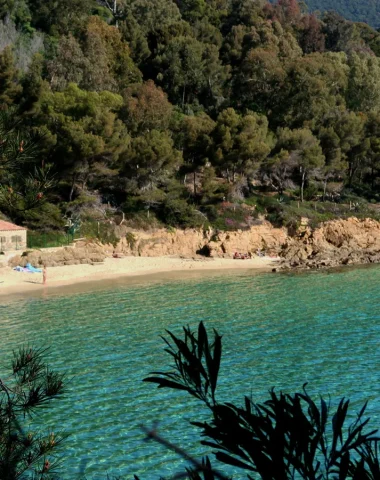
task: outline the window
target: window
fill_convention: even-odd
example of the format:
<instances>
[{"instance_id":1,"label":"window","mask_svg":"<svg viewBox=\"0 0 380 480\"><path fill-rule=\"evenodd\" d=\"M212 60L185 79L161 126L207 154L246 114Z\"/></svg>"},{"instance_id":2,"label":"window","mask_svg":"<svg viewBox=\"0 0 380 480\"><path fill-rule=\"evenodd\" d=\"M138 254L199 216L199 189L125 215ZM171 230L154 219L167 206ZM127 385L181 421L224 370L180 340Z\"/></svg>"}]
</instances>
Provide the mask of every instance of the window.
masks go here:
<instances>
[{"instance_id":1,"label":"window","mask_svg":"<svg viewBox=\"0 0 380 480\"><path fill-rule=\"evenodd\" d=\"M13 244L14 243L21 243L22 241L22 237L20 236L12 236L11 240Z\"/></svg>"},{"instance_id":2,"label":"window","mask_svg":"<svg viewBox=\"0 0 380 480\"><path fill-rule=\"evenodd\" d=\"M4 236L0 237L0 242L1 244L5 244L6 242L6 237L2 237Z\"/></svg>"}]
</instances>

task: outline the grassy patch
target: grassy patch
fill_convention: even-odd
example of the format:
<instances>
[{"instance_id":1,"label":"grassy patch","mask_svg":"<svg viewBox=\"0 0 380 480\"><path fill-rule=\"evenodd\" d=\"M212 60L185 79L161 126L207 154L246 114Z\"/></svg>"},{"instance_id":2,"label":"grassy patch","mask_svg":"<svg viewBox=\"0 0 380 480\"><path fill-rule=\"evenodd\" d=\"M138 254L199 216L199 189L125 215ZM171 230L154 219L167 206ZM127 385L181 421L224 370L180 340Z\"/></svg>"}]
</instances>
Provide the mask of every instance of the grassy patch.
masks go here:
<instances>
[{"instance_id":1,"label":"grassy patch","mask_svg":"<svg viewBox=\"0 0 380 480\"><path fill-rule=\"evenodd\" d=\"M66 246L73 242L74 236L72 235L61 232L38 232L28 231L27 238L27 248L50 248L57 247Z\"/></svg>"}]
</instances>

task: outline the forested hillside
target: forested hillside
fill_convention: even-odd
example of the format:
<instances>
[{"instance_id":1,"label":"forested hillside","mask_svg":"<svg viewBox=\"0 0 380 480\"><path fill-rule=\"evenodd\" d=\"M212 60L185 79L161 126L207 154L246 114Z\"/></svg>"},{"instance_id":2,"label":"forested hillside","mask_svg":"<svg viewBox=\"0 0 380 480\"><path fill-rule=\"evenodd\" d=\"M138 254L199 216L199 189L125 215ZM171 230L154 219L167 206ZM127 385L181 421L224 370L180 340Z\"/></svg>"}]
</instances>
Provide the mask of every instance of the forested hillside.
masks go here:
<instances>
[{"instance_id":1,"label":"forested hillside","mask_svg":"<svg viewBox=\"0 0 380 480\"><path fill-rule=\"evenodd\" d=\"M0 184L0 210L7 218L35 229L62 229L68 219L103 221L119 213L135 225L201 226L210 223L222 229L250 226L259 212L270 214L275 221L286 223L294 202L313 201L313 210L337 215L347 205L380 199L380 34L366 25L348 22L332 12L319 18L303 11L295 0L279 0L275 5L255 0L0 0Z\"/></svg>"},{"instance_id":2,"label":"forested hillside","mask_svg":"<svg viewBox=\"0 0 380 480\"><path fill-rule=\"evenodd\" d=\"M334 10L347 19L358 22L365 22L376 28L380 27L380 0L307 0L305 1L310 11L315 11L317 10L322 12Z\"/></svg>"}]
</instances>

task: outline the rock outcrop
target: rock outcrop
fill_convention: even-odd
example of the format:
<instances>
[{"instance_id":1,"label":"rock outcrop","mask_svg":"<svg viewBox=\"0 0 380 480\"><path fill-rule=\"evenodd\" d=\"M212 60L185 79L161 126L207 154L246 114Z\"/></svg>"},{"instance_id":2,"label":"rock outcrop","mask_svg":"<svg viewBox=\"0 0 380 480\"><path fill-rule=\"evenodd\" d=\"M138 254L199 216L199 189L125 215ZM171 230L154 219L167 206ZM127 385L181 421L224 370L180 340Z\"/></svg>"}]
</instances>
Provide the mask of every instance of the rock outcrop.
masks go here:
<instances>
[{"instance_id":1,"label":"rock outcrop","mask_svg":"<svg viewBox=\"0 0 380 480\"><path fill-rule=\"evenodd\" d=\"M380 263L380 223L372 219L359 220L355 217L344 220L330 221L313 230L303 224L295 236L291 237L285 228L276 228L264 220L261 225L253 226L248 230L239 230L231 232L217 232L210 230L189 229L185 230L169 229L161 229L150 232L132 230L126 227L118 227L119 242L117 246L103 245L81 241L74 246L59 249L27 252L20 256L13 257L10 262L11 266L25 266L28 261L35 267L44 265L52 266L102 262L106 256L111 256L114 251L123 255L154 257L161 256L181 256L187 258L193 258L199 255L210 257L231 258L235 252L256 254L257 250L265 250L267 255L278 255L282 256L281 268L318 268L354 264Z\"/></svg>"},{"instance_id":2,"label":"rock outcrop","mask_svg":"<svg viewBox=\"0 0 380 480\"><path fill-rule=\"evenodd\" d=\"M170 255L176 255L186 257L192 257L197 254L212 257L231 258L235 252L255 254L258 249L265 250L269 253L278 254L287 240L287 231L283 228L275 228L268 222L263 221L262 225L253 226L248 230L239 230L231 232L215 232L211 230L203 231L198 229L174 230L161 229L150 233L138 231L128 231L120 232L121 239L115 251L125 254L152 257Z\"/></svg>"},{"instance_id":3,"label":"rock outcrop","mask_svg":"<svg viewBox=\"0 0 380 480\"><path fill-rule=\"evenodd\" d=\"M38 250L26 251L22 256L18 255L14 256L10 259L9 263L10 267L21 266L25 267L28 262L35 267L40 267L44 265L47 267L66 265L85 264L89 264L103 262L106 256L106 253L102 245L93 244L80 245L73 247L67 247L51 250Z\"/></svg>"},{"instance_id":4,"label":"rock outcrop","mask_svg":"<svg viewBox=\"0 0 380 480\"><path fill-rule=\"evenodd\" d=\"M174 230L161 229L150 232L138 231L120 227L117 233L121 238L117 246L97 244L79 240L74 246L56 249L28 251L21 255L17 255L11 258L9 265L13 267L18 265L25 266L28 262L37 267L44 265L48 267L64 265L85 264L102 262L106 256L111 256L114 252L125 255L153 257L164 256L179 256L190 258L199 255L210 257L222 257L231 258L235 251L255 254L258 249L264 249L269 253L278 254L287 239L286 229L275 228L267 221L246 231L222 232L218 233L193 229L182 230L172 229Z\"/></svg>"},{"instance_id":5,"label":"rock outcrop","mask_svg":"<svg viewBox=\"0 0 380 480\"><path fill-rule=\"evenodd\" d=\"M307 227L294 238L289 238L280 255L283 259L282 268L322 268L343 265L357 264L380 263L380 223L372 219L360 220L354 217L344 220L337 220L326 222L314 231Z\"/></svg>"}]
</instances>

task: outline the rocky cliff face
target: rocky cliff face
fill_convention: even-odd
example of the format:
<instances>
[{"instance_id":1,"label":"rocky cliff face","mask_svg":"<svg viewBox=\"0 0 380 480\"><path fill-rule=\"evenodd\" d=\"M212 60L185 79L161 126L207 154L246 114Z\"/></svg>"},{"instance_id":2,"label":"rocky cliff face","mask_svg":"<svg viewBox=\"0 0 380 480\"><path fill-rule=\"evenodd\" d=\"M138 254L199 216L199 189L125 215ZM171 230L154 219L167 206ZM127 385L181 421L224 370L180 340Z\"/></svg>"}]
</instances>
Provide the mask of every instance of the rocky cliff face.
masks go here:
<instances>
[{"instance_id":1,"label":"rocky cliff face","mask_svg":"<svg viewBox=\"0 0 380 480\"><path fill-rule=\"evenodd\" d=\"M235 252L255 254L258 249L265 249L267 253L278 254L287 240L287 231L283 228L275 228L267 221L261 225L252 227L245 231L225 232L215 233L210 230L205 232L193 229L169 231L162 229L149 233L137 231L129 231L119 226L118 235L122 238L115 251L127 254L152 257L167 255L177 255L187 257L192 257L197 254L213 257L222 257L231 258Z\"/></svg>"},{"instance_id":2,"label":"rocky cliff face","mask_svg":"<svg viewBox=\"0 0 380 480\"><path fill-rule=\"evenodd\" d=\"M314 230L306 228L294 238L289 238L281 253L283 268L317 268L353 264L380 263L380 223L372 219L360 220L356 218L350 218L346 220L338 220L327 222Z\"/></svg>"},{"instance_id":3,"label":"rocky cliff face","mask_svg":"<svg viewBox=\"0 0 380 480\"><path fill-rule=\"evenodd\" d=\"M100 262L115 251L124 255L146 256L150 257L175 255L189 258L197 255L231 258L235 252L256 254L257 250L265 250L267 255L278 255L282 257L281 265L282 269L293 268L317 268L353 264L380 263L380 222L371 219L361 220L351 218L346 220L337 220L328 222L313 230L306 226L301 227L296 236L290 237L285 228L276 228L266 221L245 231L240 230L233 232L219 232L196 230L170 230L162 229L151 232L135 231L122 226L117 227L116 233L121 239L115 250L112 245L101 245L78 242L75 247L68 247L54 251L32 251L25 256L12 258L11 266L24 265L29 262L36 266L46 265L50 266Z\"/></svg>"},{"instance_id":4,"label":"rocky cliff face","mask_svg":"<svg viewBox=\"0 0 380 480\"><path fill-rule=\"evenodd\" d=\"M70 265L102 262L106 256L111 256L114 252L129 255L150 257L167 256L182 256L188 258L200 255L211 257L222 257L231 258L235 251L255 254L258 249L265 249L267 253L278 254L287 239L287 233L285 229L274 228L269 222L263 222L263 224L246 231L224 232L217 234L211 231L206 231L191 229L170 231L162 229L151 232L134 231L124 227L117 227L116 233L120 240L116 248L111 245L102 245L85 241L78 241L74 246L48 250L36 250L28 252L22 256L18 255L11 258L9 265L13 267L18 265L24 266L29 262L36 267L44 265L48 267L64 265Z\"/></svg>"}]
</instances>

